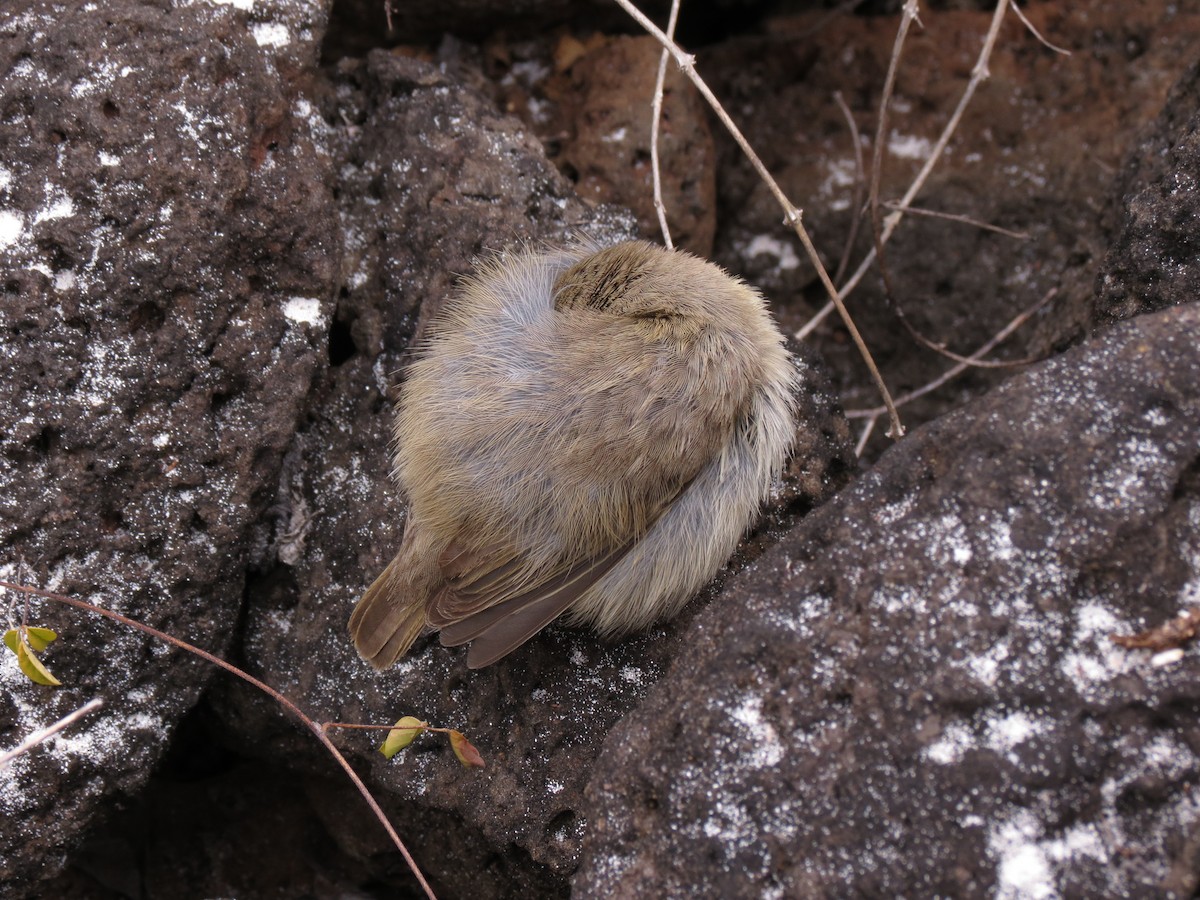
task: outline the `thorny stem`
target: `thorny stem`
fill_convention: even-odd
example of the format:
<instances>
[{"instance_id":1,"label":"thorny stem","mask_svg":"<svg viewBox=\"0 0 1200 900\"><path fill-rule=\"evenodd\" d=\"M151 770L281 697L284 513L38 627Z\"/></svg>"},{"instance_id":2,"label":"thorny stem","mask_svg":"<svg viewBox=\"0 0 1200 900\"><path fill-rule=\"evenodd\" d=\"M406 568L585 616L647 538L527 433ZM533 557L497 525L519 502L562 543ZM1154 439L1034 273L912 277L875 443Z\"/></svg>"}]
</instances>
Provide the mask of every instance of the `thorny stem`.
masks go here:
<instances>
[{"instance_id":1,"label":"thorny stem","mask_svg":"<svg viewBox=\"0 0 1200 900\"><path fill-rule=\"evenodd\" d=\"M658 145L666 72L669 55L668 50L664 49L661 54L652 104L651 153L654 204L667 250L674 248L667 221L665 205L663 200ZM673 40L681 0L673 0L666 32L666 36Z\"/></svg>"},{"instance_id":2,"label":"thorny stem","mask_svg":"<svg viewBox=\"0 0 1200 900\"><path fill-rule=\"evenodd\" d=\"M924 165L892 213L884 219L879 241L885 245L891 237L906 211L922 188L959 125L966 108L980 84L989 77L988 62L993 51L1009 0L998 0L988 31L966 88L954 112L940 135ZM871 249L852 276L841 288L842 296L848 295L857 287L875 259L875 250ZM807 324L797 331L795 337L801 340L813 331L835 307L827 303Z\"/></svg>"},{"instance_id":3,"label":"thorny stem","mask_svg":"<svg viewBox=\"0 0 1200 900\"><path fill-rule=\"evenodd\" d=\"M680 68L701 94L738 145L783 210L785 223L794 229L866 365L888 410L891 424L888 434L896 440L905 433L889 391L867 347L819 257L802 222L802 211L789 200L744 136L704 81L695 71L693 56L686 53L628 0L614 0L671 54Z\"/></svg>"},{"instance_id":4,"label":"thorny stem","mask_svg":"<svg viewBox=\"0 0 1200 900\"><path fill-rule=\"evenodd\" d=\"M246 672L209 652L134 619L89 602L33 587L0 580L0 587L75 607L114 620L193 654L233 674L267 694L303 723L335 759L358 790L401 854L428 898L436 900L434 893L398 834L377 802L364 783L319 724L306 714L294 703L277 690Z\"/></svg>"},{"instance_id":5,"label":"thorny stem","mask_svg":"<svg viewBox=\"0 0 1200 900\"><path fill-rule=\"evenodd\" d=\"M94 698L87 703L51 725L39 729L33 732L15 748L0 754L0 769L4 768L14 759L61 731L70 726L80 719L103 706L105 702L100 698Z\"/></svg>"}]
</instances>

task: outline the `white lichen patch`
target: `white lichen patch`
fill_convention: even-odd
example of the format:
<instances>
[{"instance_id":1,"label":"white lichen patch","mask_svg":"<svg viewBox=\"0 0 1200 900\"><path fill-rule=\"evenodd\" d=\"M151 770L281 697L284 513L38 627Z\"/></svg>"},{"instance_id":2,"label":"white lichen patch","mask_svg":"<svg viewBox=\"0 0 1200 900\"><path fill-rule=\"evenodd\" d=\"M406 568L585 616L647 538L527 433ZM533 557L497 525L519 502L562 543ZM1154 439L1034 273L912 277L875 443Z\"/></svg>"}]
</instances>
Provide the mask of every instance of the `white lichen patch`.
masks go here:
<instances>
[{"instance_id":1,"label":"white lichen patch","mask_svg":"<svg viewBox=\"0 0 1200 900\"><path fill-rule=\"evenodd\" d=\"M776 259L775 267L776 271L787 271L795 269L799 266L800 260L790 242L771 235L755 235L744 247L744 256L751 258L764 254Z\"/></svg>"},{"instance_id":2,"label":"white lichen patch","mask_svg":"<svg viewBox=\"0 0 1200 900\"><path fill-rule=\"evenodd\" d=\"M953 721L947 724L940 736L923 751L924 759L939 765L951 765L959 763L967 753L975 750L988 751L1003 757L1013 765L1021 763L1016 750L1027 742L1053 730L1054 722L1044 717L1039 717L1028 711L985 710L978 713L968 721Z\"/></svg>"},{"instance_id":3,"label":"white lichen patch","mask_svg":"<svg viewBox=\"0 0 1200 900\"><path fill-rule=\"evenodd\" d=\"M857 163L851 158L830 158L826 164L828 174L822 181L818 189L819 196L826 198L826 207L832 211L842 211L850 208L852 200L852 189L858 177Z\"/></svg>"},{"instance_id":4,"label":"white lichen patch","mask_svg":"<svg viewBox=\"0 0 1200 900\"><path fill-rule=\"evenodd\" d=\"M1171 477L1171 467L1167 465L1164 450L1157 444L1145 438L1129 437L1120 444L1120 451L1108 465L1093 475L1091 491L1092 501L1100 510L1135 509L1149 496L1158 496L1167 485L1166 480Z\"/></svg>"},{"instance_id":5,"label":"white lichen patch","mask_svg":"<svg viewBox=\"0 0 1200 900\"><path fill-rule=\"evenodd\" d=\"M255 24L251 28L251 32L257 44L262 47L275 48L283 47L291 43L291 35L286 26L277 22Z\"/></svg>"},{"instance_id":6,"label":"white lichen patch","mask_svg":"<svg viewBox=\"0 0 1200 900\"><path fill-rule=\"evenodd\" d=\"M1098 698L1106 685L1115 677L1128 671L1135 663L1135 654L1121 648L1110 639L1113 633L1129 633L1134 629L1106 605L1098 600L1089 600L1075 607L1073 626L1066 649L1060 657L1059 671L1084 698Z\"/></svg>"},{"instance_id":7,"label":"white lichen patch","mask_svg":"<svg viewBox=\"0 0 1200 900\"><path fill-rule=\"evenodd\" d=\"M730 711L731 718L743 727L751 745L745 756L745 764L752 768L761 768L777 765L784 756L784 748L775 727L764 719L762 713L763 698L755 695L745 695Z\"/></svg>"},{"instance_id":8,"label":"white lichen patch","mask_svg":"<svg viewBox=\"0 0 1200 900\"><path fill-rule=\"evenodd\" d=\"M291 297L284 302L283 309L284 315L291 321L302 324L319 325L323 323L324 318L319 300L315 298L301 297Z\"/></svg>"},{"instance_id":9,"label":"white lichen patch","mask_svg":"<svg viewBox=\"0 0 1200 900\"><path fill-rule=\"evenodd\" d=\"M921 136L905 135L894 132L889 137L887 148L889 155L898 159L927 160L931 154L933 147L932 142L926 137Z\"/></svg>"}]
</instances>

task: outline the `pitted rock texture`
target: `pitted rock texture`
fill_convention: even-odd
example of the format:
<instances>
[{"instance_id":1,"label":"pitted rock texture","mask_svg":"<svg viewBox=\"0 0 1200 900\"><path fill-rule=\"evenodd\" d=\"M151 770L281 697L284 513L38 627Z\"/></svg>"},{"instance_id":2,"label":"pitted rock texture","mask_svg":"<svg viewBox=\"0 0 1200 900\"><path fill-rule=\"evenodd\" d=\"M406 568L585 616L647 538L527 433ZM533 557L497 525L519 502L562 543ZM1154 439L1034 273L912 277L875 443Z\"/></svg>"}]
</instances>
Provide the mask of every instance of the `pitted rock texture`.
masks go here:
<instances>
[{"instance_id":1,"label":"pitted rock texture","mask_svg":"<svg viewBox=\"0 0 1200 900\"><path fill-rule=\"evenodd\" d=\"M389 393L424 320L480 254L587 230L606 238L630 233L632 216L583 204L530 134L499 110L536 113L547 73L515 50L507 73L486 63L505 48L593 37L531 28L503 35L456 3L400 9L428 16L431 45L343 59L329 40L315 65L327 4L316 0L17 2L0 11L0 231L6 364L0 422L4 573L108 602L229 653L325 719L388 722L407 712L467 731L489 762L484 772L463 772L440 739L427 736L387 766L364 734L336 731L443 894L555 896L643 887L788 895L935 883L962 894L1195 892L1187 787L1194 783L1192 651L1174 668L1108 648L1107 632L1159 622L1191 597L1184 569L1195 477L1178 473L1195 429L1175 423L1186 403L1154 409L1145 367L1181 346L1145 340L1141 354L1087 349L1096 389L1058 418L990 434L1040 372L898 447L860 489L803 530L807 557L788 573L783 534L854 475L846 422L813 354L804 354L805 449L757 533L679 621L616 646L553 628L506 665L472 675L454 652L427 643L404 667L377 677L352 656L344 625L354 600L399 544L404 509L388 478ZM3 893L55 896L404 896L415 883L332 763L275 708L222 677L178 734L145 799L128 800L212 671L116 629L36 603L33 614L65 635L45 658L73 686L54 695L0 669L0 746L99 693L110 701L104 719L54 741L6 773L0 800ZM965 351L1052 286L1060 293L1012 352L1059 352L1092 326L1094 273L1120 216L1106 216L1112 171L1195 52L1198 17L1185 5L1156 0L1125 9L1094 0L1029 6L1038 29L1076 51L1063 61L1010 21L979 95L918 203L1033 233L1026 242L941 220L911 219L888 258L921 325ZM750 20L730 11L728 32L685 41L719 95L805 211L817 245L834 266L856 204L851 134L831 97L839 88L868 141L896 20L886 17ZM903 60L884 177L885 197L901 193L965 84L989 14L932 10ZM718 130L717 259L763 288L778 316L795 328L822 299L772 204ZM919 386L947 364L910 346L869 290L853 303L898 392ZM878 403L834 326L818 333L848 406ZM1003 510L1058 501L1058 480L1080 521L1014 519L1011 571L1002 567ZM1009 371L966 375L905 417L928 419L1010 377ZM337 5L359 48L426 38L380 35L383 5ZM1000 596L960 597L943 620L931 614L954 590L1006 572L1016 581ZM1119 401L1141 384L1146 415L1124 428L1095 393L1108 384ZM1074 435L1078 457L1051 467L1055 428L1082 421L1090 403L1097 426ZM90 822L91 840L59 882L37 887ZM1107 461L1120 480L1094 479L1096 503L1083 504L1078 480ZM978 786L955 830L941 797ZM859 543L878 550L890 538L898 554L866 570ZM786 855L812 832L813 864ZM678 824L691 847L648 826ZM1029 471L1003 481L993 460ZM850 591L863 610L832 605Z\"/></svg>"},{"instance_id":2,"label":"pitted rock texture","mask_svg":"<svg viewBox=\"0 0 1200 900\"><path fill-rule=\"evenodd\" d=\"M1119 235L1107 254L1098 282L1094 309L1097 322L1106 323L1200 298L1200 66L1193 66L1174 88L1163 111L1127 163L1121 181L1124 197L1121 204L1122 218Z\"/></svg>"},{"instance_id":3,"label":"pitted rock texture","mask_svg":"<svg viewBox=\"0 0 1200 900\"><path fill-rule=\"evenodd\" d=\"M0 323L0 398L0 573L109 606L214 650L226 648L237 623L257 523L275 494L278 470L326 345L338 241L335 213L328 191L329 160L317 151L290 87L240 15L117 2L101 4L9 3L0 13ZM6 658L0 670L0 729L5 747L98 695L107 702L103 711L0 772L0 879L8 892L52 872L95 814L143 784L181 714L194 703L212 670L128 629L85 613L36 601L29 622L53 627L62 637L43 657L65 686L57 691L31 685Z\"/></svg>"},{"instance_id":4,"label":"pitted rock texture","mask_svg":"<svg viewBox=\"0 0 1200 900\"><path fill-rule=\"evenodd\" d=\"M306 702L320 718L385 724L409 713L466 731L490 762L487 770L465 773L440 739L423 739L420 748L388 762L375 751L375 737L348 732L337 737L404 819L447 823L404 830L418 860L437 886L451 895L496 896L564 891L587 826L579 807L593 758L608 729L635 704L677 651L675 623L609 646L587 633L551 628L509 661L478 673L465 669L465 653L426 639L393 670L377 674L356 656L345 632L352 604L398 548L404 521L402 501L389 477L392 406L387 397L387 374L403 366L406 341L453 286L453 275L471 269L470 254L505 236L562 241L579 228L603 238L630 234L632 221L584 205L515 120L496 115L479 94L414 59L376 52L363 68L345 68L337 102L350 103L361 134L345 150L354 163L338 167L355 188L342 188L343 221L354 234L388 223L374 247L348 243L348 289L339 302L337 320L351 338L346 357L326 372L310 420L298 431L282 479L292 492L291 522L312 516L297 557L266 572L250 586L243 660L252 673ZM855 468L847 426L816 358L802 356L803 451L766 527L731 564L742 567L797 517L847 483ZM224 718L237 724L225 738L242 753L259 755L270 745L289 764L316 774L329 766L309 739L294 732L275 708L238 684L216 688ZM372 857L372 875L400 887L411 883L377 834L358 825L361 806L348 794L320 812L350 854Z\"/></svg>"},{"instance_id":5,"label":"pitted rock texture","mask_svg":"<svg viewBox=\"0 0 1200 900\"><path fill-rule=\"evenodd\" d=\"M1191 849L1200 819L1192 788L1200 774L1200 656L1156 666L1149 652L1120 650L1109 637L1160 622L1200 600L1200 308L1192 304L1136 320L1011 380L977 402L912 434L726 588L729 602L707 608L680 639L690 649L607 738L587 790L590 829L574 891L581 896L683 896L702 871L705 894L720 897L904 895L989 896L1128 896L1192 894L1197 878Z\"/></svg>"}]
</instances>

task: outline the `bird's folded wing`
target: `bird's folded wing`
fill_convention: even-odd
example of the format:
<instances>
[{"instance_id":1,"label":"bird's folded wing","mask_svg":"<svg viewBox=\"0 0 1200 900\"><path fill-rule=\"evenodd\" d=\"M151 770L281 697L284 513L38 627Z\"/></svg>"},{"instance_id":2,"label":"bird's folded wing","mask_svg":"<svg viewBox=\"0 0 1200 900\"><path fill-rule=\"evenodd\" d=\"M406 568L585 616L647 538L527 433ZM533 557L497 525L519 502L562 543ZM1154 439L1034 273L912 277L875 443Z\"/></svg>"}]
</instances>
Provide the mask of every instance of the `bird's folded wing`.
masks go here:
<instances>
[{"instance_id":1,"label":"bird's folded wing","mask_svg":"<svg viewBox=\"0 0 1200 900\"><path fill-rule=\"evenodd\" d=\"M601 556L568 568L523 592L519 593L441 626L441 642L447 646L456 646L473 641L468 656L468 667L479 668L489 665L523 644L550 623L619 562L632 547L631 543ZM458 605L453 591L446 589L435 601L433 607L441 611L444 606L453 609ZM429 621L436 625L432 612ZM436 618L443 619L444 613Z\"/></svg>"}]
</instances>

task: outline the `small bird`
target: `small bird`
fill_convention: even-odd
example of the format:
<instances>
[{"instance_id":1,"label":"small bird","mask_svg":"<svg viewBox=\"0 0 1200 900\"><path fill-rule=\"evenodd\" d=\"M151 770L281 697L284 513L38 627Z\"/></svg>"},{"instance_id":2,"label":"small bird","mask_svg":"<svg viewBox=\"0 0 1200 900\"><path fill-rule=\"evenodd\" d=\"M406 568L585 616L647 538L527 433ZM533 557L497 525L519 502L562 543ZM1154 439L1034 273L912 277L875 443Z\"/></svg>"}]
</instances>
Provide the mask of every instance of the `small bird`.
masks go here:
<instances>
[{"instance_id":1,"label":"small bird","mask_svg":"<svg viewBox=\"0 0 1200 900\"><path fill-rule=\"evenodd\" d=\"M760 293L709 261L640 241L604 247L588 244L511 253L485 263L448 301L407 373L395 421L394 473L409 504L400 551L358 602L348 626L359 654L377 669L392 665L427 627L438 629L444 646L470 645L468 667L483 668L513 651L561 615L606 637L628 633L672 616L722 567L749 527L783 464L795 432L793 396L797 375Z\"/></svg>"}]
</instances>

